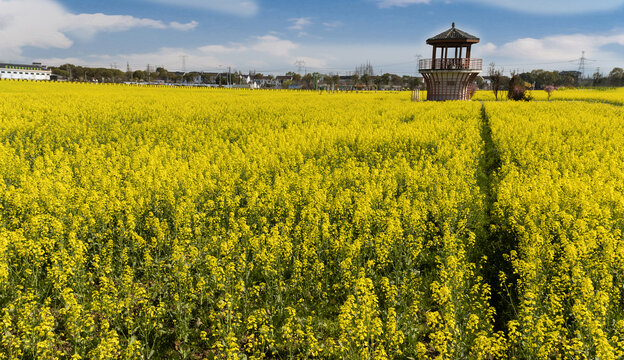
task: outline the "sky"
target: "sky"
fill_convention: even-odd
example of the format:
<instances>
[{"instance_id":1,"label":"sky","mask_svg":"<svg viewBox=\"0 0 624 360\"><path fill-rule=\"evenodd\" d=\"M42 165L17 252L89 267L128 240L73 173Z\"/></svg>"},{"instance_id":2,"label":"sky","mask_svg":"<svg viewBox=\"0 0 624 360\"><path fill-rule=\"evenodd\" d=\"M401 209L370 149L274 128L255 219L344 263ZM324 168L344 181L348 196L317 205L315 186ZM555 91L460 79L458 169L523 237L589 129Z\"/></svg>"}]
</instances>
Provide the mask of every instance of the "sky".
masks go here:
<instances>
[{"instance_id":1,"label":"sky","mask_svg":"<svg viewBox=\"0 0 624 360\"><path fill-rule=\"evenodd\" d=\"M27 63L38 61L48 65L72 64L136 70L163 66L171 71L250 71L275 74L291 71L348 74L361 64L369 62L377 73L416 74L418 57L431 57L431 47L425 44L426 39L446 30L455 22L456 27L480 38L480 43L473 46L472 57L483 58L484 64L494 63L505 71L556 70L577 70L583 50L586 58L586 76L598 71L606 75L614 67L624 67L624 0L348 0L22 0L0 0L0 62Z\"/></svg>"}]
</instances>

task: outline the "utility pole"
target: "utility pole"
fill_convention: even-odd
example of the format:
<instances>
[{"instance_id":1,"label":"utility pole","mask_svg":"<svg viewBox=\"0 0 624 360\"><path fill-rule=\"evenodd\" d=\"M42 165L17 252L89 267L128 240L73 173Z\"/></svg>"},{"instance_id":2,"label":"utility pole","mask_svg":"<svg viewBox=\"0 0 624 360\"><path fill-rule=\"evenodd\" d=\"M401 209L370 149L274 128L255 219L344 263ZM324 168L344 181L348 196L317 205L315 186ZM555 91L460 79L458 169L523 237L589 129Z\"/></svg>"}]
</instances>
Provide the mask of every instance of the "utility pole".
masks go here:
<instances>
[{"instance_id":1,"label":"utility pole","mask_svg":"<svg viewBox=\"0 0 624 360\"><path fill-rule=\"evenodd\" d=\"M150 74L150 66L148 63L147 68L148 83L152 82L151 81Z\"/></svg>"},{"instance_id":2,"label":"utility pole","mask_svg":"<svg viewBox=\"0 0 624 360\"><path fill-rule=\"evenodd\" d=\"M231 84L231 68L229 65L228 70L228 86L232 85Z\"/></svg>"},{"instance_id":3,"label":"utility pole","mask_svg":"<svg viewBox=\"0 0 624 360\"><path fill-rule=\"evenodd\" d=\"M183 55L181 56L182 60L182 70L185 74L186 72L186 61L187 55Z\"/></svg>"}]
</instances>

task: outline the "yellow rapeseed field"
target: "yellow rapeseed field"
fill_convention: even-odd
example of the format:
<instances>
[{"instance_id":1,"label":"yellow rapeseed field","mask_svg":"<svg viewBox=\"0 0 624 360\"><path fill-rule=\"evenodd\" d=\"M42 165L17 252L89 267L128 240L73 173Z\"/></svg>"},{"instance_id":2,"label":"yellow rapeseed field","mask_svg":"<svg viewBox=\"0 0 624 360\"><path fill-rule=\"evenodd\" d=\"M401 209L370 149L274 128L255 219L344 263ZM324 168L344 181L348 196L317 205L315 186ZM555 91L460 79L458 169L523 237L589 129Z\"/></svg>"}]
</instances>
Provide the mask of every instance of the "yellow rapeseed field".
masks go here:
<instances>
[{"instance_id":1,"label":"yellow rapeseed field","mask_svg":"<svg viewBox=\"0 0 624 360\"><path fill-rule=\"evenodd\" d=\"M320 93L316 92L209 89L3 81L0 90L0 359L247 359L280 358L366 359L619 358L624 356L623 262L622 229L624 225L624 111L617 105L561 101L516 104L508 102L411 102L409 92ZM595 93L585 98L613 103L621 93Z\"/></svg>"},{"instance_id":2,"label":"yellow rapeseed field","mask_svg":"<svg viewBox=\"0 0 624 360\"><path fill-rule=\"evenodd\" d=\"M557 101L561 100L606 103L617 105L624 105L624 88L585 89L570 89L562 88L552 92L549 100L547 91L541 90L529 90L528 93L535 101ZM473 100L484 101L495 101L496 99L493 92L489 90L480 90L473 96ZM499 91L499 101L507 99L507 91Z\"/></svg>"},{"instance_id":3,"label":"yellow rapeseed field","mask_svg":"<svg viewBox=\"0 0 624 360\"><path fill-rule=\"evenodd\" d=\"M486 112L491 124L493 141L500 152L501 166L494 185L497 196L494 213L495 222L506 236L501 241L518 242L509 256L517 282L513 285L518 295L514 305L515 317L509 324L509 339L513 356L524 359L544 359L556 354L562 358L617 359L624 357L624 239L622 235L624 228L624 108L603 104L559 102L555 103L487 104Z\"/></svg>"}]
</instances>

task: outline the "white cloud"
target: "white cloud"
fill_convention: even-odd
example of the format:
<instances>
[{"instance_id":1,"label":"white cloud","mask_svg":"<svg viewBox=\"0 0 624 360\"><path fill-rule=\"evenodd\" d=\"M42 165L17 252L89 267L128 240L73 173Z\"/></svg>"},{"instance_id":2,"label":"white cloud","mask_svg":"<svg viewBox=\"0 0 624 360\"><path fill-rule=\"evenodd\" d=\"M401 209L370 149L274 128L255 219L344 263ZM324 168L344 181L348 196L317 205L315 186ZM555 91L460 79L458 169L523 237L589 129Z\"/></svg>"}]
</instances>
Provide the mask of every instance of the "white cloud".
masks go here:
<instances>
[{"instance_id":1,"label":"white cloud","mask_svg":"<svg viewBox=\"0 0 624 360\"><path fill-rule=\"evenodd\" d=\"M182 58L184 57L187 71L199 70L206 71L224 71L227 67L231 66L233 70L256 70L267 73L283 73L296 70L294 63L298 60L303 60L309 69L327 67L329 56L319 57L317 50L301 49L301 44L280 38L275 35L268 34L263 36L251 37L246 43L208 44L195 48L161 48L153 52L108 55L104 54L100 55L96 54L81 58L60 58L40 59L45 63L51 65L58 65L68 62L85 65L100 66L113 63L122 64L129 63L132 69L145 69L148 63L153 67L162 66L172 71L182 69Z\"/></svg>"},{"instance_id":2,"label":"white cloud","mask_svg":"<svg viewBox=\"0 0 624 360\"><path fill-rule=\"evenodd\" d=\"M223 63L217 57L210 54L206 54L196 50L180 48L161 48L155 51L146 53L125 54L113 56L113 59L119 63L129 62L134 69L145 69L147 64L152 64L156 66L163 66L169 70L181 69L182 56L185 60L187 69L195 69L199 67L212 68L218 67ZM93 60L100 60L94 57Z\"/></svg>"},{"instance_id":3,"label":"white cloud","mask_svg":"<svg viewBox=\"0 0 624 360\"><path fill-rule=\"evenodd\" d=\"M68 59L68 62L101 66L113 63L124 64L128 61L133 69L145 69L147 64L154 66L163 66L170 70L182 70L182 56L186 57L186 70L222 71L231 65L233 71L256 70L263 73L283 73L297 70L296 62L302 59L308 72L334 73L347 74L357 66L368 61L373 65L376 73L386 72L412 75L417 73L415 54L421 54L427 57L431 55L431 47L426 45L424 41L412 41L405 43L311 43L285 39L282 35L271 33L261 36L251 37L239 43L208 43L203 46L192 48L163 48L146 53L103 55L97 54L80 59ZM581 56L581 50L586 50L589 58L600 59L600 63L591 63L592 67L599 66L603 69L609 69L615 66L621 66L621 57L611 52L624 45L624 32L614 32L604 34L579 34L557 35L540 38L523 38L500 44L489 43L478 44L472 48L472 56L484 59L484 68L492 61L508 70L515 69L530 71L535 68L554 70L576 70L576 62L570 61ZM63 59L41 59L45 64L56 65L64 63Z\"/></svg>"},{"instance_id":4,"label":"white cloud","mask_svg":"<svg viewBox=\"0 0 624 360\"><path fill-rule=\"evenodd\" d=\"M88 38L99 32L117 32L139 27L145 27L157 29L173 28L179 30L187 30L196 26L196 22L185 24L174 23L166 24L159 20L135 17L126 15L86 14L74 14L69 12L54 0L0 0L0 8L2 12L0 20L0 55L7 60L16 60L21 57L22 49L27 46L42 48L59 48L66 49L73 45L72 37Z\"/></svg>"},{"instance_id":5,"label":"white cloud","mask_svg":"<svg viewBox=\"0 0 624 360\"><path fill-rule=\"evenodd\" d=\"M198 22L193 20L193 21L186 23L181 23L174 21L169 23L169 27L176 30L182 31L186 31L191 30L197 27L198 23Z\"/></svg>"},{"instance_id":6,"label":"white cloud","mask_svg":"<svg viewBox=\"0 0 624 360\"><path fill-rule=\"evenodd\" d=\"M36 1L0 0L0 7L2 10L2 25L0 28L0 52L5 59L10 58L19 57L22 46L32 46L44 48L54 47L59 48L67 48L71 46L72 42L60 29L63 25L61 18L65 16L66 12L62 7L51 1ZM23 14L30 14L26 19Z\"/></svg>"},{"instance_id":7,"label":"white cloud","mask_svg":"<svg viewBox=\"0 0 624 360\"><path fill-rule=\"evenodd\" d=\"M84 58L72 57L67 57L63 58L57 57L53 57L55 58L32 59L44 64L45 65L54 65L71 64L82 65L87 63Z\"/></svg>"},{"instance_id":8,"label":"white cloud","mask_svg":"<svg viewBox=\"0 0 624 360\"><path fill-rule=\"evenodd\" d=\"M598 1L576 0L550 0L546 1L540 0L525 0L521 1L515 0L419 0L374 0L380 8L404 7L409 5L418 4L428 4L432 2L442 2L446 3L461 2L467 2L499 7L518 12L540 14L581 14L589 12L602 12L616 9L624 5L624 0L602 0Z\"/></svg>"},{"instance_id":9,"label":"white cloud","mask_svg":"<svg viewBox=\"0 0 624 360\"><path fill-rule=\"evenodd\" d=\"M117 32L126 31L132 28L139 27L148 27L158 29L164 29L168 27L162 21L144 18L137 18L126 15L106 15L101 13L91 14L74 14L66 13L62 15L64 24L57 29L64 33L71 33L83 37L90 37L99 32Z\"/></svg>"},{"instance_id":10,"label":"white cloud","mask_svg":"<svg viewBox=\"0 0 624 360\"><path fill-rule=\"evenodd\" d=\"M566 61L580 57L581 51L594 54L595 57L610 57L610 53L602 48L607 45L617 45L624 46L624 33L612 33L614 34L600 35L574 34L564 35L557 35L540 38L522 38L497 46L491 43L486 44L486 46L478 50L484 54L511 59L547 61Z\"/></svg>"},{"instance_id":11,"label":"white cloud","mask_svg":"<svg viewBox=\"0 0 624 360\"><path fill-rule=\"evenodd\" d=\"M322 25L327 29L331 29L341 27L344 25L341 21L326 21L328 22L323 22Z\"/></svg>"},{"instance_id":12,"label":"white cloud","mask_svg":"<svg viewBox=\"0 0 624 360\"><path fill-rule=\"evenodd\" d=\"M302 61L306 68L310 68L315 69L324 68L328 66L327 61L327 59L324 59L307 56L300 56L295 60Z\"/></svg>"},{"instance_id":13,"label":"white cloud","mask_svg":"<svg viewBox=\"0 0 624 360\"><path fill-rule=\"evenodd\" d=\"M254 16L258 10L258 5L256 0L143 0L149 2L162 4L179 7L186 7L219 12L244 17Z\"/></svg>"},{"instance_id":14,"label":"white cloud","mask_svg":"<svg viewBox=\"0 0 624 360\"><path fill-rule=\"evenodd\" d=\"M411 42L405 43L376 43L354 44L339 44L323 45L319 44L304 46L302 44L301 50L308 54L316 55L317 54L323 54L324 65L318 66L320 71L326 73L332 72L336 73L347 74L355 69L356 66L369 62L372 64L376 73L387 72L401 74L415 74L417 60L413 54L431 54L430 47L423 42L415 43ZM316 66L306 60L306 68L315 67Z\"/></svg>"},{"instance_id":15,"label":"white cloud","mask_svg":"<svg viewBox=\"0 0 624 360\"><path fill-rule=\"evenodd\" d=\"M288 28L294 30L298 30L300 31L304 29L304 27L308 26L313 23L312 22L309 17L302 17L298 18L292 18L288 20L293 24Z\"/></svg>"},{"instance_id":16,"label":"white cloud","mask_svg":"<svg viewBox=\"0 0 624 360\"><path fill-rule=\"evenodd\" d=\"M228 54L236 52L239 52L247 50L247 47L239 44L230 44L229 46L221 45L208 45L197 48L200 52L208 54Z\"/></svg>"},{"instance_id":17,"label":"white cloud","mask_svg":"<svg viewBox=\"0 0 624 360\"><path fill-rule=\"evenodd\" d=\"M498 47L494 44L490 42L483 44L480 46L479 47L482 53L489 54L493 53L497 48Z\"/></svg>"},{"instance_id":18,"label":"white cloud","mask_svg":"<svg viewBox=\"0 0 624 360\"><path fill-rule=\"evenodd\" d=\"M417 4L426 4L430 3L430 0L377 0L379 8L403 7L410 5Z\"/></svg>"},{"instance_id":19,"label":"white cloud","mask_svg":"<svg viewBox=\"0 0 624 360\"><path fill-rule=\"evenodd\" d=\"M541 38L521 38L505 43L497 45L490 43L473 47L473 57L483 57L484 64L492 62L508 70L529 71L533 69L560 70L576 70L578 66L578 60L584 50L586 58L593 59L586 64L592 71L598 67L606 71L616 66L621 66L621 54L624 50L624 31L604 33L606 34L564 34L549 36Z\"/></svg>"},{"instance_id":20,"label":"white cloud","mask_svg":"<svg viewBox=\"0 0 624 360\"><path fill-rule=\"evenodd\" d=\"M270 54L277 56L285 57L290 56L290 52L298 47L299 45L289 40L281 39L273 35L265 35L263 36L257 37L257 41L252 47L253 50Z\"/></svg>"},{"instance_id":21,"label":"white cloud","mask_svg":"<svg viewBox=\"0 0 624 360\"><path fill-rule=\"evenodd\" d=\"M624 0L601 0L597 1L577 0L550 0L546 1L540 0L525 0L521 1L513 0L459 0L478 3L500 7L520 12L542 14L580 14L588 12L597 12L613 10L624 5Z\"/></svg>"}]
</instances>

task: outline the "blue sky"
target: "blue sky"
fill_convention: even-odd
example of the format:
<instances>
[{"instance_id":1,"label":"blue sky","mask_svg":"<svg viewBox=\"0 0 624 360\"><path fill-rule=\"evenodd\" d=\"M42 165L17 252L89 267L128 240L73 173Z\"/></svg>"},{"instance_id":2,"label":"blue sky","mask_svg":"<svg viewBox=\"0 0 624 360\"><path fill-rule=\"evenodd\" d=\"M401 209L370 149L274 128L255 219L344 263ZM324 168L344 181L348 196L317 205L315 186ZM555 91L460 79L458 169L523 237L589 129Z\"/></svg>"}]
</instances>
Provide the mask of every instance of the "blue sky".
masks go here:
<instances>
[{"instance_id":1,"label":"blue sky","mask_svg":"<svg viewBox=\"0 0 624 360\"><path fill-rule=\"evenodd\" d=\"M417 56L431 56L431 48L424 43L427 38L447 29L453 21L462 29L481 38L481 42L473 47L473 57L482 57L486 63L494 62L507 71L514 70L526 71L537 68L575 70L582 50L590 60L585 71L607 73L615 66L624 67L624 0L579 1L575 0L352 0L348 1L328 0L79 0L0 0L0 61L11 62L41 61L54 66L67 62L84 65L139 69L162 65L171 70L192 70L215 71L229 67L245 72L252 70L265 73L281 73L298 70L297 62L307 71L347 74L360 64L369 61L377 72L411 74L415 73Z\"/></svg>"}]
</instances>

